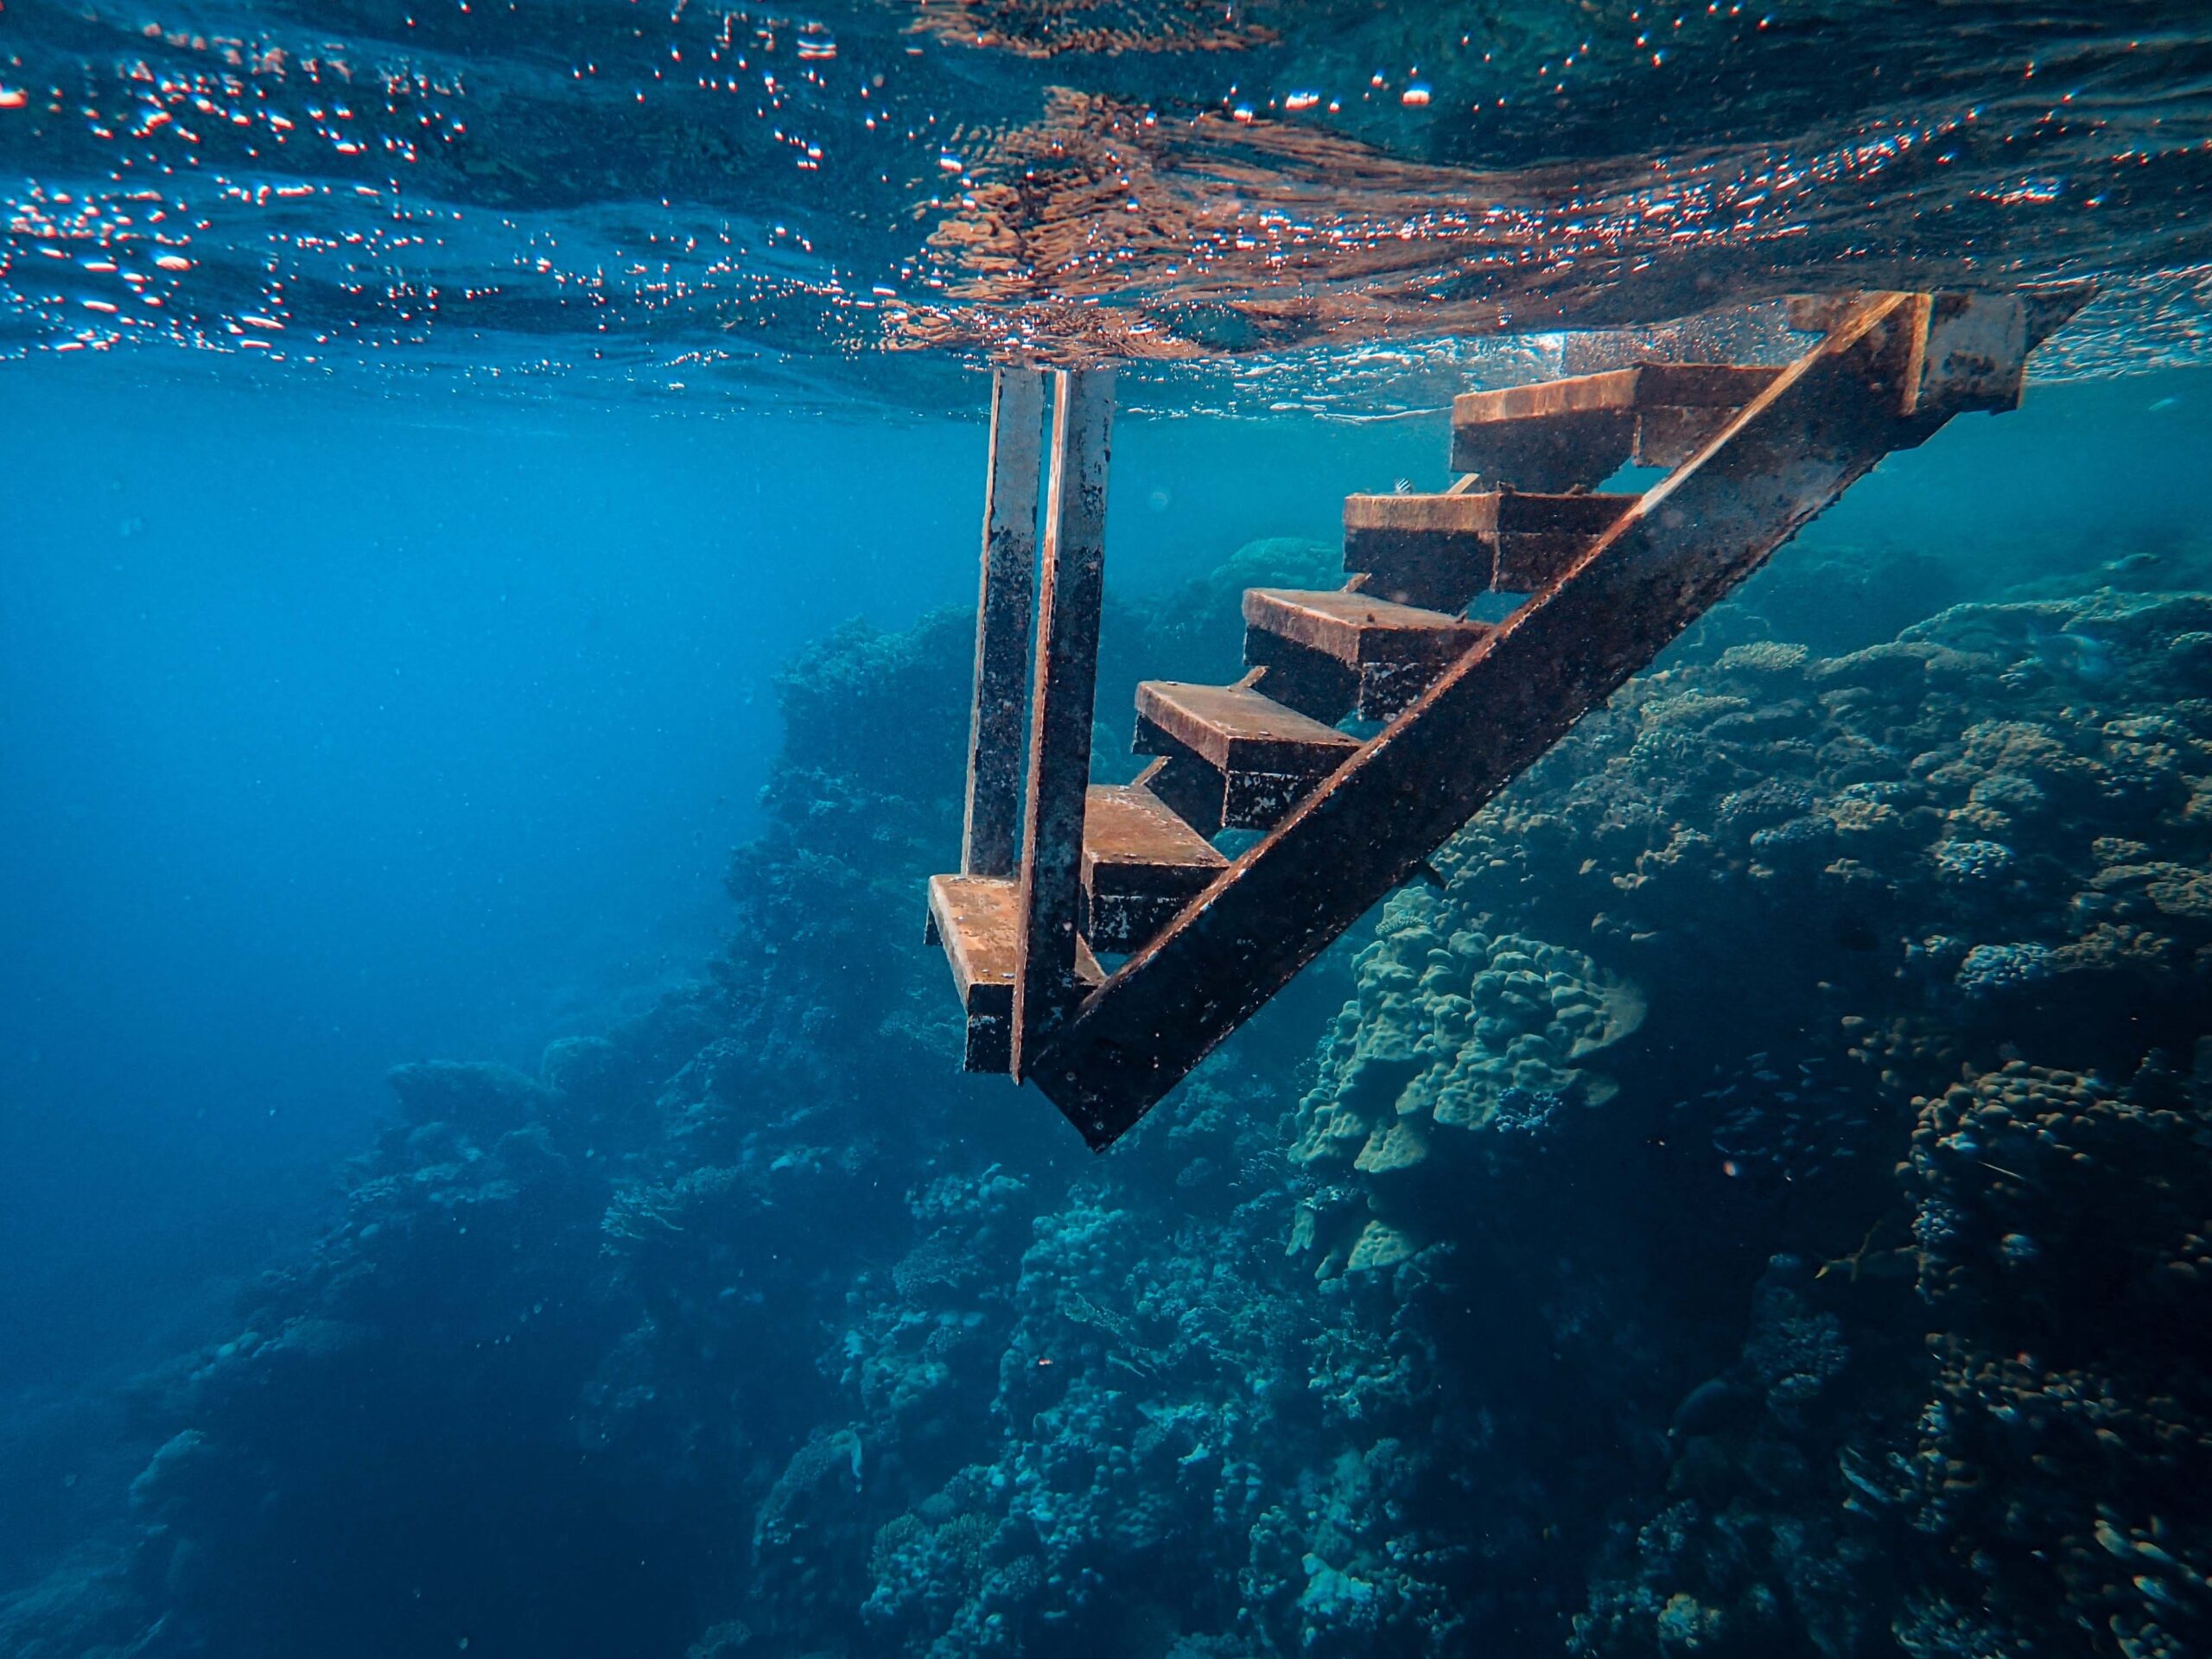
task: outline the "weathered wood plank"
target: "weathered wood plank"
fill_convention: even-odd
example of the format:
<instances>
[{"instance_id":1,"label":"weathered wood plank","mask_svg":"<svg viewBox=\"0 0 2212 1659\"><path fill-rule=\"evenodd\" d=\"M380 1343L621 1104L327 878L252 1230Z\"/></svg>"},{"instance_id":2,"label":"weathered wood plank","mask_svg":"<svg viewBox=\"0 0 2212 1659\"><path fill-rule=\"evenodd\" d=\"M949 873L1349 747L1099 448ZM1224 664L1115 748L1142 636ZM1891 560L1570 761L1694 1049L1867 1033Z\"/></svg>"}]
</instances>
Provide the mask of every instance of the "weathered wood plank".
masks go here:
<instances>
[{"instance_id":1,"label":"weathered wood plank","mask_svg":"<svg viewBox=\"0 0 2212 1659\"><path fill-rule=\"evenodd\" d=\"M1394 531L1421 534L1455 534L1479 537L1493 533L1601 533L1639 498L1633 494L1552 493L1484 491L1463 480L1464 486L1441 493L1352 494L1345 498L1344 524L1348 534L1372 531Z\"/></svg>"},{"instance_id":2,"label":"weathered wood plank","mask_svg":"<svg viewBox=\"0 0 2212 1659\"><path fill-rule=\"evenodd\" d=\"M1535 385L1462 394L1454 400L1452 453L1455 469L1481 473L1532 491L1596 484L1630 458L1648 466L1678 466L1725 425L1732 411L1748 403L1783 372L1778 368L1708 364L1650 364Z\"/></svg>"},{"instance_id":3,"label":"weathered wood plank","mask_svg":"<svg viewBox=\"0 0 2212 1659\"><path fill-rule=\"evenodd\" d=\"M1481 626L1445 613L1398 604L1360 592L1344 589L1318 591L1252 588L1243 595L1243 613L1248 628L1326 653L1348 664L1399 664L1451 658L1465 646Z\"/></svg>"},{"instance_id":4,"label":"weathered wood plank","mask_svg":"<svg viewBox=\"0 0 2212 1659\"><path fill-rule=\"evenodd\" d=\"M1528 385L1459 394L1452 405L1455 427L1554 419L1567 415L1676 407L1742 407L1765 389L1784 371L1778 368L1727 365L1654 363Z\"/></svg>"},{"instance_id":5,"label":"weathered wood plank","mask_svg":"<svg viewBox=\"0 0 2212 1659\"><path fill-rule=\"evenodd\" d=\"M1249 685L1218 686L1151 680L1136 688L1139 720L1163 733L1224 772L1264 772L1323 776L1357 747L1357 740L1276 702Z\"/></svg>"},{"instance_id":6,"label":"weathered wood plank","mask_svg":"<svg viewBox=\"0 0 2212 1659\"><path fill-rule=\"evenodd\" d=\"M1020 868L1020 958L1014 997L1011 1070L1020 1080L1049 1035L1066 1020L1076 1000L1081 899L1080 875L1094 710L1113 394L1111 370L1056 371L1054 429L1037 615L1024 844Z\"/></svg>"},{"instance_id":7,"label":"weathered wood plank","mask_svg":"<svg viewBox=\"0 0 2212 1659\"><path fill-rule=\"evenodd\" d=\"M932 876L928 887L929 933L943 945L966 1019L962 1070L970 1072L1003 1072L1007 1069L1014 967L1018 956L1016 918L1017 891L1010 877Z\"/></svg>"},{"instance_id":8,"label":"weathered wood plank","mask_svg":"<svg viewBox=\"0 0 2212 1659\"><path fill-rule=\"evenodd\" d=\"M1021 748L1032 621L1046 372L1010 365L995 371L980 575L962 872L971 877L1010 877L1015 868L1020 825Z\"/></svg>"},{"instance_id":9,"label":"weathered wood plank","mask_svg":"<svg viewBox=\"0 0 2212 1659\"><path fill-rule=\"evenodd\" d=\"M966 1016L963 1071L973 1073L1006 1073L1011 1065L1011 1033L1015 970L1019 957L1019 887L1012 878L939 875L931 878L928 889L928 937L943 947ZM1080 985L1096 988L1104 975L1090 950L1078 951L1075 970Z\"/></svg>"},{"instance_id":10,"label":"weathered wood plank","mask_svg":"<svg viewBox=\"0 0 2212 1659\"><path fill-rule=\"evenodd\" d=\"M1260 690L1256 683L1275 683L1281 671L1269 666L1231 688L1147 681L1138 686L1135 752L1164 757L1165 764L1149 778L1151 791L1204 836L1228 828L1272 829L1321 780L1357 751L1359 741ZM1289 694L1300 699L1320 688L1310 684Z\"/></svg>"},{"instance_id":11,"label":"weathered wood plank","mask_svg":"<svg viewBox=\"0 0 2212 1659\"><path fill-rule=\"evenodd\" d=\"M1365 720L1389 720L1410 703L1486 629L1446 613L1397 604L1363 592L1347 589L1321 592L1253 588L1244 594L1245 661L1268 669L1261 683L1265 694L1319 721L1332 721L1351 712Z\"/></svg>"},{"instance_id":12,"label":"weathered wood plank","mask_svg":"<svg viewBox=\"0 0 2212 1659\"><path fill-rule=\"evenodd\" d=\"M1571 574L1476 645L1387 731L1323 785L1084 1002L1047 1052L1033 1058L1030 1075L1095 1147L1109 1145L1322 950L1427 860L1485 802L1892 448L1923 439L1945 416L1904 415L1924 312L1910 295L1870 296L1827 340L1775 379L1732 423L1725 443L1695 458L1608 531Z\"/></svg>"},{"instance_id":13,"label":"weathered wood plank","mask_svg":"<svg viewBox=\"0 0 2212 1659\"><path fill-rule=\"evenodd\" d=\"M1369 575L1363 591L1422 608L1456 612L1484 591L1529 592L1528 571L1566 567L1637 501L1637 495L1500 493L1470 489L1441 494L1347 496L1344 511L1344 568Z\"/></svg>"},{"instance_id":14,"label":"weathered wood plank","mask_svg":"<svg viewBox=\"0 0 2212 1659\"><path fill-rule=\"evenodd\" d=\"M1083 865L1086 939L1096 949L1122 952L1135 948L1157 933L1173 916L1227 866L1227 860L1162 802L1142 786L1093 785L1089 793Z\"/></svg>"}]
</instances>

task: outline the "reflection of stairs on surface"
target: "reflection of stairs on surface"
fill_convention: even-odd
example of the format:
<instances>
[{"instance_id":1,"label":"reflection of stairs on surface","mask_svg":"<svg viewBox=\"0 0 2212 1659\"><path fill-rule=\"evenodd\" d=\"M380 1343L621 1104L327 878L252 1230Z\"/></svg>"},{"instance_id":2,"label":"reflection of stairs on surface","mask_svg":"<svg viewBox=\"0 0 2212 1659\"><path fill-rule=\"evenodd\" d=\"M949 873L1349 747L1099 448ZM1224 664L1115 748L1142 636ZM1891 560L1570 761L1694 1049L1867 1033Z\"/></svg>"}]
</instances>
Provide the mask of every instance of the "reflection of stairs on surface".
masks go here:
<instances>
[{"instance_id":1,"label":"reflection of stairs on surface","mask_svg":"<svg viewBox=\"0 0 2212 1659\"><path fill-rule=\"evenodd\" d=\"M931 882L931 933L945 944L968 1016L967 1066L1035 1081L1096 1147L1109 1144L1319 951L1423 864L1479 807L1889 452L1921 443L1955 413L2017 404L2025 355L2089 297L2074 288L1980 296L1878 294L1808 303L1800 315L1824 338L1786 368L1657 364L1458 398L1453 410L1452 467L1471 477L1446 494L1350 497L1345 511L1347 587L1326 593L1255 588L1244 595L1246 677L1230 687L1149 681L1137 688L1135 749L1157 758L1132 785L1087 785L1105 460L1103 375L1061 375L1046 523L1023 836L979 832L979 810L1007 820L1022 790L1013 755L984 741L988 714L1023 692L993 606L1027 629L1027 543L987 543L967 874ZM1026 372L1003 372L995 410L992 526L1001 524L1002 448L1033 457L1033 435L999 431ZM1670 470L1643 495L1589 493L1630 461ZM1462 614L1487 594L1534 595L1495 625ZM1224 829L1266 832L1232 860L1211 844ZM982 869L974 849L1016 840ZM1109 972L1092 953L1131 953Z\"/></svg>"}]
</instances>

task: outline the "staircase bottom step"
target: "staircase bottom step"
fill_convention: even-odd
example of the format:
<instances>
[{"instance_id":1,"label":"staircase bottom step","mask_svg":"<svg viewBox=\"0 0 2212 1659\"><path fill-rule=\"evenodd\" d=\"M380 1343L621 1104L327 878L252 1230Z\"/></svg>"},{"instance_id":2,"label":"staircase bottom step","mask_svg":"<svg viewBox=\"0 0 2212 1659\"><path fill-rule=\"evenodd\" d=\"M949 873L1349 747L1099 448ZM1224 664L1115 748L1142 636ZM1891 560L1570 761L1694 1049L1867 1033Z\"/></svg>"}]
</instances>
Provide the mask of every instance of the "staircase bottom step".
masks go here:
<instances>
[{"instance_id":1,"label":"staircase bottom step","mask_svg":"<svg viewBox=\"0 0 2212 1659\"><path fill-rule=\"evenodd\" d=\"M1005 1073L1010 1071L1014 992L1020 965L1020 887L1012 878L936 875L929 880L925 942L943 944L966 1016L963 1071L973 1073ZM1103 982L1103 972L1089 948L1077 942L1077 980L1087 988Z\"/></svg>"}]
</instances>

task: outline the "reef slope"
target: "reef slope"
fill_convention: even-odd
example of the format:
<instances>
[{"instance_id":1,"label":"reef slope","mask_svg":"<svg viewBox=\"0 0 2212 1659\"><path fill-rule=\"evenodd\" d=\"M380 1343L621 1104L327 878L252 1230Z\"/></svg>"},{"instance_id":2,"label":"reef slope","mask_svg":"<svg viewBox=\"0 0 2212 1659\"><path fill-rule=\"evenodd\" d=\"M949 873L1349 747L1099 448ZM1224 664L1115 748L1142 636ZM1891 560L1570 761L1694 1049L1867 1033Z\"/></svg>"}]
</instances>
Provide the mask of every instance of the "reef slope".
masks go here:
<instances>
[{"instance_id":1,"label":"reef slope","mask_svg":"<svg viewBox=\"0 0 2212 1659\"><path fill-rule=\"evenodd\" d=\"M770 830L734 860L732 941L697 981L618 1029L555 1045L535 1075L479 1065L402 1067L392 1122L346 1173L343 1212L315 1249L244 1297L232 1337L140 1380L133 1408L146 1459L109 1535L0 1608L0 1647L24 1656L813 1655L1644 1655L2183 1656L2212 1641L2212 598L2118 593L1958 606L1870 647L1777 638L1821 567L1805 559L1724 609L1467 829L1438 861L1440 883L1399 894L1109 1160L1084 1155L1039 1102L953 1073L954 1007L918 938L918 886L957 830L967 620L827 639L785 678L785 750L765 798ZM1104 696L1145 670L1201 676L1247 582L1313 581L1323 550L1262 544L1185 592L1110 619Z\"/></svg>"}]
</instances>

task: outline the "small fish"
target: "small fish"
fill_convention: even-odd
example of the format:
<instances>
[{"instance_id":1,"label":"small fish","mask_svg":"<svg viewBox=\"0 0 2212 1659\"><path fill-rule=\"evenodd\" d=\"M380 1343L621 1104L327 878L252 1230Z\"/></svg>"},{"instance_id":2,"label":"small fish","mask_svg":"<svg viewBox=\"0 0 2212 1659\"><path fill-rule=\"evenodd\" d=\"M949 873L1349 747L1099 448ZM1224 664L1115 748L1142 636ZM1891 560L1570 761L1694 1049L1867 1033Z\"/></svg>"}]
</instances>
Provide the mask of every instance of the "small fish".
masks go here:
<instances>
[{"instance_id":1,"label":"small fish","mask_svg":"<svg viewBox=\"0 0 2212 1659\"><path fill-rule=\"evenodd\" d=\"M2043 632L2031 637L2031 649L2045 665L2090 681L2107 677L2113 671L2110 646L2104 641L2082 633Z\"/></svg>"},{"instance_id":2,"label":"small fish","mask_svg":"<svg viewBox=\"0 0 2212 1659\"><path fill-rule=\"evenodd\" d=\"M2158 398L2147 406L2149 412L2162 412L2179 406L2183 401L2180 397L2171 395Z\"/></svg>"},{"instance_id":3,"label":"small fish","mask_svg":"<svg viewBox=\"0 0 2212 1659\"><path fill-rule=\"evenodd\" d=\"M1753 1402L1747 1391L1724 1377L1715 1377L1694 1388L1677 1406L1669 1433L1670 1439L1679 1440L1711 1433L1745 1419Z\"/></svg>"},{"instance_id":4,"label":"small fish","mask_svg":"<svg viewBox=\"0 0 2212 1659\"><path fill-rule=\"evenodd\" d=\"M1863 1468L1863 1462L1847 1448L1839 1458L1840 1472L1847 1482L1878 1503L1886 1506L1895 1501L1895 1495L1877 1483Z\"/></svg>"}]
</instances>

